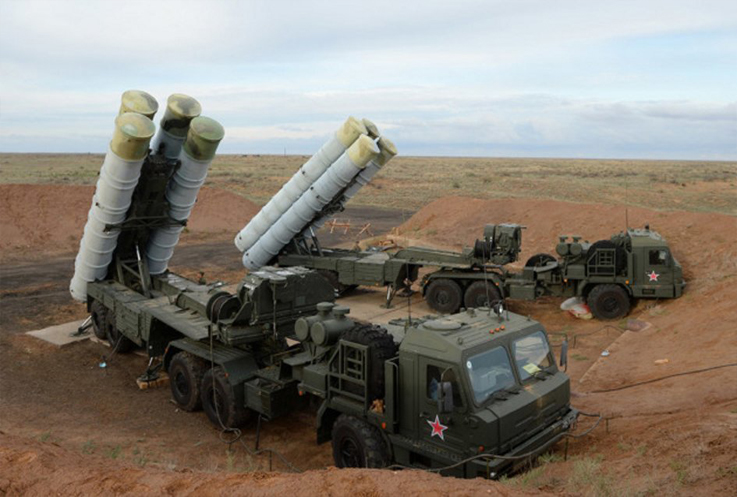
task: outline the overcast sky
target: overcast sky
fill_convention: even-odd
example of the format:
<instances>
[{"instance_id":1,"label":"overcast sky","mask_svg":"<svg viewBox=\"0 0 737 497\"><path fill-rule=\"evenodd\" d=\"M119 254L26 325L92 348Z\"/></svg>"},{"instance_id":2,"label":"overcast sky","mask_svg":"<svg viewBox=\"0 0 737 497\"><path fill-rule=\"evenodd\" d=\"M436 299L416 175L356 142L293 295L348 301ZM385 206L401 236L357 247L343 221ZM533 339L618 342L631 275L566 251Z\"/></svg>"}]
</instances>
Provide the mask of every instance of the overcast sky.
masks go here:
<instances>
[{"instance_id":1,"label":"overcast sky","mask_svg":"<svg viewBox=\"0 0 737 497\"><path fill-rule=\"evenodd\" d=\"M221 151L225 153L313 153L348 115L373 119L404 155L705 159L737 159L737 0L480 1L264 1L60 1L0 0L0 152L105 152L122 91L142 88L155 96L163 106L170 92L188 93L202 102L204 114L219 120L227 129Z\"/></svg>"}]
</instances>

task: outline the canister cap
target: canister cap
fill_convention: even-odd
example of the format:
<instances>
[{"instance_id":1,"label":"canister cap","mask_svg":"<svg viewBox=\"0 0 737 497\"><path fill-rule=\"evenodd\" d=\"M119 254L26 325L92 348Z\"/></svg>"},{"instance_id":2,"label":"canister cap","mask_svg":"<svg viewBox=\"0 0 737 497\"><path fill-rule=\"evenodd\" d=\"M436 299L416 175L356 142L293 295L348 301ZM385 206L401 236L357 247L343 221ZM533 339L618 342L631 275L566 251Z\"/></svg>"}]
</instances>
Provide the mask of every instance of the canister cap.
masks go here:
<instances>
[{"instance_id":1,"label":"canister cap","mask_svg":"<svg viewBox=\"0 0 737 497\"><path fill-rule=\"evenodd\" d=\"M152 120L158 109L158 103L154 97L145 91L137 90L128 90L122 94L119 114L130 113L138 113L143 115Z\"/></svg>"},{"instance_id":2,"label":"canister cap","mask_svg":"<svg viewBox=\"0 0 737 497\"><path fill-rule=\"evenodd\" d=\"M396 147L392 141L385 137L381 137L378 141L378 145L380 152L378 157L373 161L380 166L380 167L384 165L395 156L397 155L398 151Z\"/></svg>"},{"instance_id":3,"label":"canister cap","mask_svg":"<svg viewBox=\"0 0 737 497\"><path fill-rule=\"evenodd\" d=\"M211 160L214 156L220 142L224 136L224 129L218 122L213 119L202 116L192 119L184 146L184 151L191 157L196 160L205 161Z\"/></svg>"},{"instance_id":4,"label":"canister cap","mask_svg":"<svg viewBox=\"0 0 737 497\"><path fill-rule=\"evenodd\" d=\"M337 138L343 145L346 148L350 147L361 135L366 135L368 132L363 123L351 115L338 130L336 133Z\"/></svg>"},{"instance_id":5,"label":"canister cap","mask_svg":"<svg viewBox=\"0 0 737 497\"><path fill-rule=\"evenodd\" d=\"M363 169L370 161L375 159L379 154L379 149L374 141L366 135L361 135L356 142L351 145L347 152L350 159L358 168Z\"/></svg>"},{"instance_id":6,"label":"canister cap","mask_svg":"<svg viewBox=\"0 0 737 497\"><path fill-rule=\"evenodd\" d=\"M200 103L192 97L182 94L176 93L168 96L166 110L161 122L161 126L164 130L173 135L182 138L186 137L189 126L192 119L199 116L202 110Z\"/></svg>"},{"instance_id":7,"label":"canister cap","mask_svg":"<svg viewBox=\"0 0 737 497\"><path fill-rule=\"evenodd\" d=\"M366 118L363 118L362 121L367 131L368 136L375 139L379 137L380 135L378 128L372 121Z\"/></svg>"},{"instance_id":8,"label":"canister cap","mask_svg":"<svg viewBox=\"0 0 737 497\"><path fill-rule=\"evenodd\" d=\"M152 121L140 113L128 112L119 115L115 121L115 130L110 145L112 151L124 160L132 161L136 161L144 158L148 151L150 141L155 131L155 127Z\"/></svg>"}]
</instances>

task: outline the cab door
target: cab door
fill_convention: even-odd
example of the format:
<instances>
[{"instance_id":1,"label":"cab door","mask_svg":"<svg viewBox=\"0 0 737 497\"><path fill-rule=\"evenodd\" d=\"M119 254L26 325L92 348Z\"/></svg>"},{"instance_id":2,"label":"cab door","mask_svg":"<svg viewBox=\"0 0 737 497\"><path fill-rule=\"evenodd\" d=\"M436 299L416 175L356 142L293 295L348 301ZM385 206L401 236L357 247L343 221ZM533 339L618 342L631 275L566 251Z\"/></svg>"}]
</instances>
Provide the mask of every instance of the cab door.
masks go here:
<instances>
[{"instance_id":1,"label":"cab door","mask_svg":"<svg viewBox=\"0 0 737 497\"><path fill-rule=\"evenodd\" d=\"M419 423L418 430L419 440L433 444L443 449L456 451L465 449L467 444L467 427L462 423L467 409L462 383L457 368L446 363L425 358L421 358L420 362L419 383L421 391L418 396L418 404ZM440 412L438 401L443 382L450 383L452 391L453 407L450 412Z\"/></svg>"},{"instance_id":2,"label":"cab door","mask_svg":"<svg viewBox=\"0 0 737 497\"><path fill-rule=\"evenodd\" d=\"M640 272L637 276L637 280L641 282L639 286L639 291L635 293L637 296L670 298L674 297L674 268L673 259L667 247L645 247L642 252L643 258Z\"/></svg>"}]
</instances>

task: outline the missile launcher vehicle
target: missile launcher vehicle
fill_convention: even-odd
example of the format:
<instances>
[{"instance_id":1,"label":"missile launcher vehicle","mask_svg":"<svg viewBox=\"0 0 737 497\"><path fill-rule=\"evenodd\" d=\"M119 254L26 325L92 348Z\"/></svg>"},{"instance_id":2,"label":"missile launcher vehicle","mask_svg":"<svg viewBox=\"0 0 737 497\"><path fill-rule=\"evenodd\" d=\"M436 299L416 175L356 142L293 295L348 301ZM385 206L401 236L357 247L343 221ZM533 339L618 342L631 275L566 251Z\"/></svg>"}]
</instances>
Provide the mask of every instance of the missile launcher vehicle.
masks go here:
<instances>
[{"instance_id":1,"label":"missile launcher vehicle","mask_svg":"<svg viewBox=\"0 0 737 497\"><path fill-rule=\"evenodd\" d=\"M99 338L106 338L117 353L144 346L150 361L140 382L155 380L161 367L168 372L173 400L185 411L203 410L215 427L226 429L247 425L254 416L271 420L301 408L309 395L317 400L317 442L331 442L338 467L384 467L390 464L435 470L461 477L497 477L550 448L574 426L578 412L570 406L569 378L557 368L545 330L535 321L503 311L501 307L472 310L447 317L392 321L386 328L350 319L349 309L334 305L334 287L317 272L306 268L258 266L237 285L193 281L170 271L167 267L224 131L214 120L199 117L200 105L189 96L172 95L151 151L156 100L142 92L126 92L95 194L69 288L74 298L87 304L90 314L88 324ZM324 194L350 186L350 175L376 158L380 148L367 135L373 127L349 118L345 130L360 129L352 138L341 132L317 155L327 181L305 189L301 197L316 189L305 209L315 219L331 201ZM246 262L270 256L281 238L279 233L246 254ZM286 211L285 234L303 228ZM566 364L566 346L562 347L561 364Z\"/></svg>"},{"instance_id":2,"label":"missile launcher vehicle","mask_svg":"<svg viewBox=\"0 0 737 497\"><path fill-rule=\"evenodd\" d=\"M633 300L640 298L676 298L681 296L685 287L682 268L673 255L665 239L646 225L644 229L631 229L614 235L608 240L601 240L594 243L582 242L580 236L561 236L556 249L559 258L543 253L530 257L521 272L508 270L501 265L486 265L482 271L445 265L439 270L425 275L421 283L423 293L430 306L441 312L454 313L462 307L471 308L505 299L534 300L542 296L579 297L586 301L594 317L603 320L620 319L628 314Z\"/></svg>"}]
</instances>

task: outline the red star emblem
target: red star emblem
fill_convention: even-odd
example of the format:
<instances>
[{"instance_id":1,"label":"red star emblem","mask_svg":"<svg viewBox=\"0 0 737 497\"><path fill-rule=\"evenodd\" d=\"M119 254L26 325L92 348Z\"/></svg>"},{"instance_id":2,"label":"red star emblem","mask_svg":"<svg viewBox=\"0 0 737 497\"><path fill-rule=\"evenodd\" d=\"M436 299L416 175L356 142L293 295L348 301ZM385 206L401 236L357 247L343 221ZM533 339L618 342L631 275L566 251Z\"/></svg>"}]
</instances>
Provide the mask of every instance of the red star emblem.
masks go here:
<instances>
[{"instance_id":1,"label":"red star emblem","mask_svg":"<svg viewBox=\"0 0 737 497\"><path fill-rule=\"evenodd\" d=\"M426 420L431 427L432 428L431 437L437 436L444 441L444 435L443 433L448 427L442 424L439 419L439 417L436 413L436 416L434 422L430 420Z\"/></svg>"},{"instance_id":2,"label":"red star emblem","mask_svg":"<svg viewBox=\"0 0 737 497\"><path fill-rule=\"evenodd\" d=\"M646 273L649 278L649 282L653 282L653 281L657 282L658 280L659 274L655 273L654 269L651 273Z\"/></svg>"}]
</instances>

